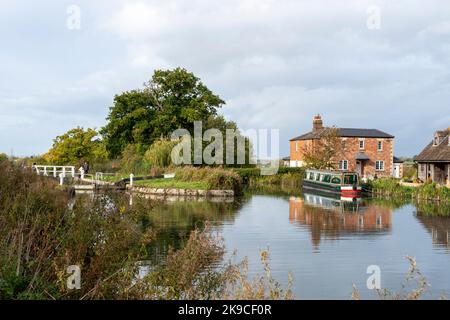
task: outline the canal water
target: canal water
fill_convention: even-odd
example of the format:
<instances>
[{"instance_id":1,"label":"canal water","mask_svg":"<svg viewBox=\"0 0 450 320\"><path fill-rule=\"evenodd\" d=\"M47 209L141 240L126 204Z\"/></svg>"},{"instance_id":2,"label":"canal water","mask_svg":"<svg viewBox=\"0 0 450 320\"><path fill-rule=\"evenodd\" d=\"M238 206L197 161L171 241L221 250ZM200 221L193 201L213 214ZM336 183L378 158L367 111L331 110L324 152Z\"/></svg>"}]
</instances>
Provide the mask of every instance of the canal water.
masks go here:
<instances>
[{"instance_id":1,"label":"canal water","mask_svg":"<svg viewBox=\"0 0 450 320\"><path fill-rule=\"evenodd\" d=\"M409 266L406 256L414 257L420 270L431 285L423 298L439 298L450 293L450 216L445 207L428 204L417 205L397 201L377 199L355 199L333 198L315 194L279 195L251 193L237 201L225 202L191 201L183 199L161 203L152 210L148 224L157 230L157 237L152 246L153 264L164 260L169 247L180 248L191 231L209 221L217 232L223 237L229 258L236 262L248 257L250 275L263 274L263 269L259 256L261 250L269 250L272 275L282 284L287 285L289 273L293 276L293 291L296 299L350 299L353 285L358 289L362 299L377 299L376 293L368 288L366 283L369 276L367 272L369 266L380 270L381 287L397 292L401 292ZM410 281L406 288L414 288L418 283Z\"/></svg>"}]
</instances>

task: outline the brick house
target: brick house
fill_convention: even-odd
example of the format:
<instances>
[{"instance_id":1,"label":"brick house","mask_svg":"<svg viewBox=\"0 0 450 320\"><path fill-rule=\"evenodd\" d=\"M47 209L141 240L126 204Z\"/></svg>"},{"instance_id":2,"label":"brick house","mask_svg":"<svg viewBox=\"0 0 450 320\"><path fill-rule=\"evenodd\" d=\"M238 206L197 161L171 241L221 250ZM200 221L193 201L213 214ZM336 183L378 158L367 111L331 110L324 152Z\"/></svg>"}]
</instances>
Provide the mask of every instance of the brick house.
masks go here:
<instances>
[{"instance_id":1,"label":"brick house","mask_svg":"<svg viewBox=\"0 0 450 320\"><path fill-rule=\"evenodd\" d=\"M450 186L450 128L444 130L435 132L432 141L422 150L420 154L416 156L414 160L418 163L418 178L423 181L429 180L443 185L446 184Z\"/></svg>"},{"instance_id":2,"label":"brick house","mask_svg":"<svg viewBox=\"0 0 450 320\"><path fill-rule=\"evenodd\" d=\"M360 176L369 178L377 176L380 177L393 175L394 167L393 157L394 140L394 136L376 129L340 128L335 128L337 137L340 142L339 150L337 150L332 161L336 169L344 171L353 171L358 172ZM320 115L316 115L313 120L313 127L311 131L290 140L290 167L299 167L304 165L304 157L306 150L314 150L318 140L323 139L324 132L330 128L324 127Z\"/></svg>"}]
</instances>

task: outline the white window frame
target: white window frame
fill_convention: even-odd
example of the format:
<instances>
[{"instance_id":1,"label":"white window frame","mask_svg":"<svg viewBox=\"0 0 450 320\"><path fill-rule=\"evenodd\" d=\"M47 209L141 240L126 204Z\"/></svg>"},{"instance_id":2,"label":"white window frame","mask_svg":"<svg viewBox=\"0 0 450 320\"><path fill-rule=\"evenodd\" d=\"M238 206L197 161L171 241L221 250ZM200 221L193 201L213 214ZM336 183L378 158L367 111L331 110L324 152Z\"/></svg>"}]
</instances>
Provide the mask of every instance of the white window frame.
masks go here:
<instances>
[{"instance_id":1,"label":"white window frame","mask_svg":"<svg viewBox=\"0 0 450 320\"><path fill-rule=\"evenodd\" d=\"M385 171L385 164L384 160L376 160L375 163L375 170L378 171Z\"/></svg>"},{"instance_id":2,"label":"white window frame","mask_svg":"<svg viewBox=\"0 0 450 320\"><path fill-rule=\"evenodd\" d=\"M382 150L383 152L383 140L378 140L377 143L377 151L381 152Z\"/></svg>"},{"instance_id":3,"label":"white window frame","mask_svg":"<svg viewBox=\"0 0 450 320\"><path fill-rule=\"evenodd\" d=\"M365 150L365 139L359 139L359 150ZM361 147L361 143L362 141L362 145Z\"/></svg>"},{"instance_id":4,"label":"white window frame","mask_svg":"<svg viewBox=\"0 0 450 320\"><path fill-rule=\"evenodd\" d=\"M299 150L299 144L297 140L295 143L295 151L298 152Z\"/></svg>"},{"instance_id":5,"label":"white window frame","mask_svg":"<svg viewBox=\"0 0 450 320\"><path fill-rule=\"evenodd\" d=\"M343 171L347 171L348 169L348 160L340 160L338 166L339 166L339 170Z\"/></svg>"}]
</instances>

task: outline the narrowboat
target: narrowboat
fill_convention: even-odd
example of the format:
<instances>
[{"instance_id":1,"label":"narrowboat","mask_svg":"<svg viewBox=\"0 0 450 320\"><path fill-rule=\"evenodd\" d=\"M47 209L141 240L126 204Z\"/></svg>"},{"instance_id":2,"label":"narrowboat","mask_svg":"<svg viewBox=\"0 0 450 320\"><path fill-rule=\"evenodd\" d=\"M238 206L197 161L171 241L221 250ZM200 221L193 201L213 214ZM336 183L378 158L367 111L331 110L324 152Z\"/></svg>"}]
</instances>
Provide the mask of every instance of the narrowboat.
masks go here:
<instances>
[{"instance_id":1,"label":"narrowboat","mask_svg":"<svg viewBox=\"0 0 450 320\"><path fill-rule=\"evenodd\" d=\"M361 187L359 181L359 175L355 172L349 172L331 171L311 169L306 169L303 181L303 188L306 189L341 195L341 196L356 197L361 194Z\"/></svg>"}]
</instances>

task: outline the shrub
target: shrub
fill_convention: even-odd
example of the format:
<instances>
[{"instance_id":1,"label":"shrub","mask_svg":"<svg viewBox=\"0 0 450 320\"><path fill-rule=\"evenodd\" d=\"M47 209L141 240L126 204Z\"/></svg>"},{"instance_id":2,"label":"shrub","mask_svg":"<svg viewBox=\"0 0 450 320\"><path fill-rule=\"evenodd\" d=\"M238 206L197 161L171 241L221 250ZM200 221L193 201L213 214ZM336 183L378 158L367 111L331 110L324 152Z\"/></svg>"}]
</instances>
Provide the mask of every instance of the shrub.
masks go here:
<instances>
[{"instance_id":1,"label":"shrub","mask_svg":"<svg viewBox=\"0 0 450 320\"><path fill-rule=\"evenodd\" d=\"M0 153L0 163L4 162L4 161L8 160L8 156L4 153Z\"/></svg>"},{"instance_id":2,"label":"shrub","mask_svg":"<svg viewBox=\"0 0 450 320\"><path fill-rule=\"evenodd\" d=\"M134 145L130 144L123 151L120 163L120 171L125 174L131 174L129 173L140 174L146 174L149 168L147 164L143 162L143 157L138 151L138 147Z\"/></svg>"},{"instance_id":3,"label":"shrub","mask_svg":"<svg viewBox=\"0 0 450 320\"><path fill-rule=\"evenodd\" d=\"M148 166L153 167L160 167L162 168L170 166L172 163L171 158L171 154L173 147L179 142L167 140L158 140L153 143L145 153L143 160Z\"/></svg>"},{"instance_id":4,"label":"shrub","mask_svg":"<svg viewBox=\"0 0 450 320\"><path fill-rule=\"evenodd\" d=\"M388 196L398 196L405 197L413 199L413 198L421 200L431 200L450 201L450 189L444 186L440 186L433 182L429 182L424 184L419 187L409 187L400 185L399 181L393 178L381 178L369 182L368 184L376 194L380 194Z\"/></svg>"}]
</instances>

